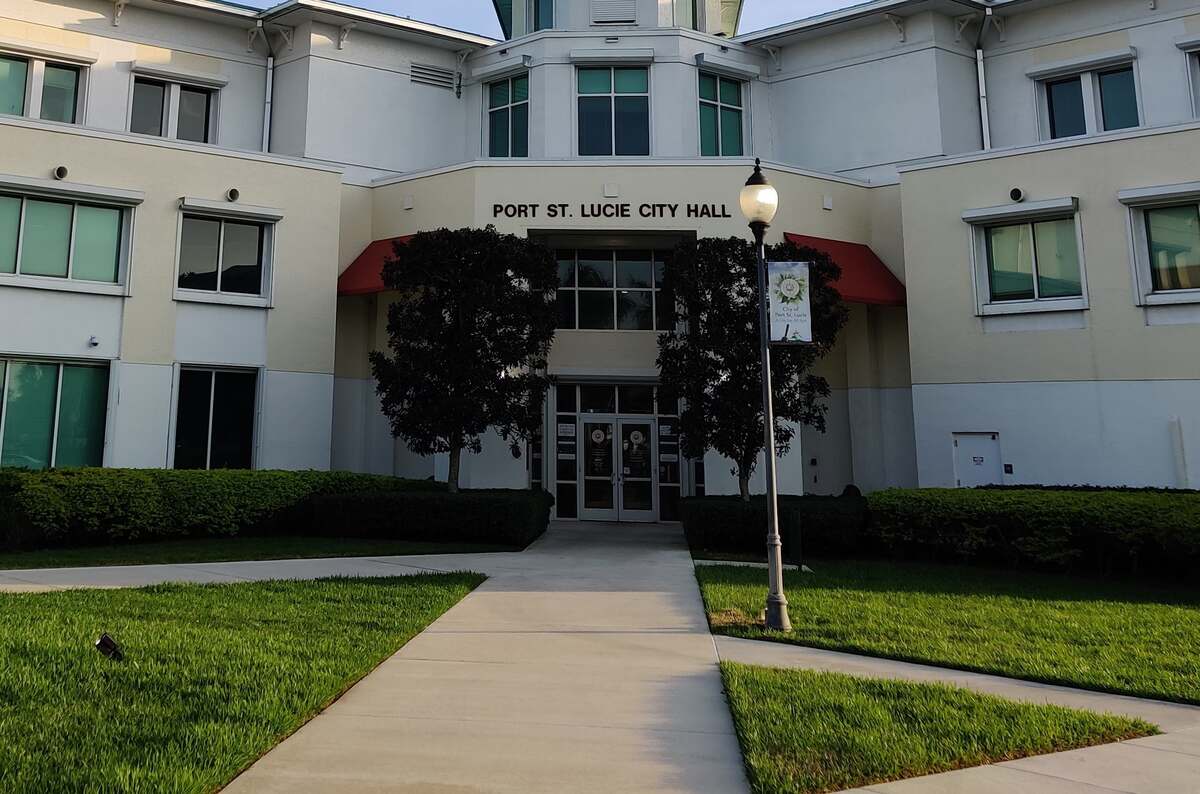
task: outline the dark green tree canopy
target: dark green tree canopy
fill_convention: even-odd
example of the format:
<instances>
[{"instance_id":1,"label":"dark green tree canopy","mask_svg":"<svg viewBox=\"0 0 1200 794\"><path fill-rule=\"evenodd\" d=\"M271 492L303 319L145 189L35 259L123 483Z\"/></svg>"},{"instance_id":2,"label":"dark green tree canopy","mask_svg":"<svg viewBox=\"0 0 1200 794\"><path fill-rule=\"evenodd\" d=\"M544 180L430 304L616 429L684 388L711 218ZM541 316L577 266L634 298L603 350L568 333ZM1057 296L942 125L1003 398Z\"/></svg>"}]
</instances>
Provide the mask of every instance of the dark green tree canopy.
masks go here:
<instances>
[{"instance_id":1,"label":"dark green tree canopy","mask_svg":"<svg viewBox=\"0 0 1200 794\"><path fill-rule=\"evenodd\" d=\"M752 242L738 238L706 238L680 245L665 269L665 287L676 295L681 328L660 334L658 363L663 387L686 400L679 421L684 454L700 458L709 448L734 461L743 497L749 497L749 480L764 444L764 415L762 407L756 251ZM772 345L771 355L775 419L824 429L830 385L810 369L831 349L848 314L833 284L840 276L840 269L824 252L788 243L768 247L768 261L810 261L813 345ZM777 421L774 432L779 455L788 453L794 433L792 426Z\"/></svg>"},{"instance_id":2,"label":"dark green tree canopy","mask_svg":"<svg viewBox=\"0 0 1200 794\"><path fill-rule=\"evenodd\" d=\"M545 370L556 322L555 296L557 269L553 254L534 240L499 233L491 225L484 229L437 230L417 234L406 243L397 243L383 270L384 284L401 295L388 309L388 353L373 350L369 357L384 412L394 433L416 454L450 453L450 486L456 491L461 450L481 451L480 434L493 427L509 442L515 456L520 455L520 445L540 424L544 395L549 383Z\"/></svg>"}]
</instances>

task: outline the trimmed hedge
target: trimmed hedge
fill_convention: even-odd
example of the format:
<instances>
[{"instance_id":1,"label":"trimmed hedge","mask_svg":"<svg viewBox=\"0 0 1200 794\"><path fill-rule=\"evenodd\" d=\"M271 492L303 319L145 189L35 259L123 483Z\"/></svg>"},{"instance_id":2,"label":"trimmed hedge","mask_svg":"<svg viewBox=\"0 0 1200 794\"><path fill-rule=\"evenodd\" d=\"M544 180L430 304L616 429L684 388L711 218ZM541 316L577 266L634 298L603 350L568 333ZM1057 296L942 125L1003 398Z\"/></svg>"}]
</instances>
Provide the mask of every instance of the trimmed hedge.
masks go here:
<instances>
[{"instance_id":1,"label":"trimmed hedge","mask_svg":"<svg viewBox=\"0 0 1200 794\"><path fill-rule=\"evenodd\" d=\"M321 495L309 501L310 529L313 534L373 538L396 538L414 541L502 544L523 548L543 534L548 524L553 497L545 491L521 490L469 490L458 494L425 492L377 492L361 494L342 493Z\"/></svg>"},{"instance_id":2,"label":"trimmed hedge","mask_svg":"<svg viewBox=\"0 0 1200 794\"><path fill-rule=\"evenodd\" d=\"M780 495L779 500L779 523L785 560L792 562L803 556L834 557L852 555L859 546L859 537L865 522L867 502L860 494L849 494L841 497ZM753 497L748 503L735 496L686 497L680 501L680 517L689 545L693 550L711 553L762 554L765 549L766 523L766 501L764 496Z\"/></svg>"},{"instance_id":3,"label":"trimmed hedge","mask_svg":"<svg viewBox=\"0 0 1200 794\"><path fill-rule=\"evenodd\" d=\"M0 549L9 550L52 545L79 545L209 535L261 534L276 531L295 532L305 521L307 501L319 495L387 491L421 492L444 491L444 484L346 472L217 470L195 471L84 468L41 471L14 469L0 470Z\"/></svg>"},{"instance_id":4,"label":"trimmed hedge","mask_svg":"<svg viewBox=\"0 0 1200 794\"><path fill-rule=\"evenodd\" d=\"M889 489L866 497L780 497L780 520L785 556L848 557L878 557L1106 574L1110 573L1193 575L1200 565L1200 493L1162 490L1010 487L974 489ZM747 504L734 497L704 497L681 500L681 516L691 548L712 553L762 554L765 546L765 502L761 496Z\"/></svg>"}]
</instances>

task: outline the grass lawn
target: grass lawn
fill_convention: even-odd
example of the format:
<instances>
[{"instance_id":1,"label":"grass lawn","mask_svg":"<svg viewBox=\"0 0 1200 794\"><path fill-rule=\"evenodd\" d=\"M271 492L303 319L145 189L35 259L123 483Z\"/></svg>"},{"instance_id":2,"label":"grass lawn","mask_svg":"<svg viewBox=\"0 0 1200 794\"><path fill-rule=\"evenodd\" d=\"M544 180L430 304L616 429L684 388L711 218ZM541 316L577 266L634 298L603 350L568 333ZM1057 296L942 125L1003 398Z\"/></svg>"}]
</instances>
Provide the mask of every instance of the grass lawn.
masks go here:
<instances>
[{"instance_id":1,"label":"grass lawn","mask_svg":"<svg viewBox=\"0 0 1200 794\"><path fill-rule=\"evenodd\" d=\"M39 594L0 595L0 791L213 792L322 709L480 583L484 576L468 573L383 578L197 585L164 585L137 589L65 591ZM102 630L111 633L124 647L126 660L113 663L91 647Z\"/></svg>"},{"instance_id":2,"label":"grass lawn","mask_svg":"<svg viewBox=\"0 0 1200 794\"><path fill-rule=\"evenodd\" d=\"M0 570L63 567L74 567L305 558L519 551L513 546L455 543L433 543L392 540L295 536L269 536L265 537L215 537L159 541L142 543L38 550L34 551L0 553Z\"/></svg>"},{"instance_id":3,"label":"grass lawn","mask_svg":"<svg viewBox=\"0 0 1200 794\"><path fill-rule=\"evenodd\" d=\"M795 794L833 791L1158 733L1154 726L1136 719L1090 713L1049 705L1018 703L945 685L866 679L831 673L750 666L724 662L722 672L751 785L755 794Z\"/></svg>"},{"instance_id":4,"label":"grass lawn","mask_svg":"<svg viewBox=\"0 0 1200 794\"><path fill-rule=\"evenodd\" d=\"M785 572L785 584L793 625L791 634L767 632L759 620L766 596L765 570L730 566L701 566L696 569L713 632L912 661L1089 689L1197 704L1200 698L1200 590L1009 571L885 561L809 561L816 573Z\"/></svg>"}]
</instances>

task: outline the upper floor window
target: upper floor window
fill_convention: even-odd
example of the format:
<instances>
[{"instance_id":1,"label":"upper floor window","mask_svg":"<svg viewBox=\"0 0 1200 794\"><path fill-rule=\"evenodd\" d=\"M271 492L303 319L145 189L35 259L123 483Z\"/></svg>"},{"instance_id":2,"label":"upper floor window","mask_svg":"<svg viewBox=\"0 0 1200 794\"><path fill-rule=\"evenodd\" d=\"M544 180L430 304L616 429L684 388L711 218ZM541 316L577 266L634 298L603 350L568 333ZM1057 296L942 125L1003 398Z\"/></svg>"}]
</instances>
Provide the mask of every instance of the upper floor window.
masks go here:
<instances>
[{"instance_id":1,"label":"upper floor window","mask_svg":"<svg viewBox=\"0 0 1200 794\"><path fill-rule=\"evenodd\" d=\"M1131 65L1105 71L1088 72L1046 82L1045 89L1048 134L1051 139L1056 139L1130 128L1139 126L1140 118L1134 69Z\"/></svg>"},{"instance_id":2,"label":"upper floor window","mask_svg":"<svg viewBox=\"0 0 1200 794\"><path fill-rule=\"evenodd\" d=\"M568 329L629 330L651 330L671 327L674 323L673 300L663 292L664 265L670 251L630 250L601 250L561 250L557 251L560 285L557 295L559 314L558 327Z\"/></svg>"},{"instance_id":3,"label":"upper floor window","mask_svg":"<svg viewBox=\"0 0 1200 794\"><path fill-rule=\"evenodd\" d=\"M554 24L554 0L531 0L531 9L533 21L533 30L536 31L553 28Z\"/></svg>"},{"instance_id":4,"label":"upper floor window","mask_svg":"<svg viewBox=\"0 0 1200 794\"><path fill-rule=\"evenodd\" d=\"M488 108L488 156L493 157L528 157L529 93L529 75L522 75L493 82L487 85Z\"/></svg>"},{"instance_id":5,"label":"upper floor window","mask_svg":"<svg viewBox=\"0 0 1200 794\"><path fill-rule=\"evenodd\" d=\"M1150 283L1153 292L1165 292L1178 290L1200 290L1200 207L1196 203L1176 206L1160 207L1145 210L1144 214Z\"/></svg>"},{"instance_id":6,"label":"upper floor window","mask_svg":"<svg viewBox=\"0 0 1200 794\"><path fill-rule=\"evenodd\" d=\"M743 82L701 71L699 78L700 147L702 156L741 156L743 152Z\"/></svg>"},{"instance_id":7,"label":"upper floor window","mask_svg":"<svg viewBox=\"0 0 1200 794\"><path fill-rule=\"evenodd\" d=\"M1013 301L1032 301L1082 296L1079 254L1074 218L1066 218L991 227L986 228L987 271L990 302Z\"/></svg>"},{"instance_id":8,"label":"upper floor window","mask_svg":"<svg viewBox=\"0 0 1200 794\"><path fill-rule=\"evenodd\" d=\"M130 121L130 132L204 143L215 142L214 127L216 100L216 91L208 88L137 77L134 82Z\"/></svg>"},{"instance_id":9,"label":"upper floor window","mask_svg":"<svg viewBox=\"0 0 1200 794\"><path fill-rule=\"evenodd\" d=\"M644 156L650 154L648 69L644 67L580 67L577 74L578 110L578 153L582 156Z\"/></svg>"},{"instance_id":10,"label":"upper floor window","mask_svg":"<svg viewBox=\"0 0 1200 794\"><path fill-rule=\"evenodd\" d=\"M263 296L265 292L265 271L267 263L270 226L266 224L193 215L184 215L182 220L177 284L179 289L239 296Z\"/></svg>"},{"instance_id":11,"label":"upper floor window","mask_svg":"<svg viewBox=\"0 0 1200 794\"><path fill-rule=\"evenodd\" d=\"M126 229L126 212L123 208L29 196L0 195L0 275L28 276L115 284L120 279Z\"/></svg>"},{"instance_id":12,"label":"upper floor window","mask_svg":"<svg viewBox=\"0 0 1200 794\"><path fill-rule=\"evenodd\" d=\"M29 116L51 121L76 124L81 112L81 70L79 66L50 62L36 58L21 58L0 54L0 114Z\"/></svg>"}]
</instances>

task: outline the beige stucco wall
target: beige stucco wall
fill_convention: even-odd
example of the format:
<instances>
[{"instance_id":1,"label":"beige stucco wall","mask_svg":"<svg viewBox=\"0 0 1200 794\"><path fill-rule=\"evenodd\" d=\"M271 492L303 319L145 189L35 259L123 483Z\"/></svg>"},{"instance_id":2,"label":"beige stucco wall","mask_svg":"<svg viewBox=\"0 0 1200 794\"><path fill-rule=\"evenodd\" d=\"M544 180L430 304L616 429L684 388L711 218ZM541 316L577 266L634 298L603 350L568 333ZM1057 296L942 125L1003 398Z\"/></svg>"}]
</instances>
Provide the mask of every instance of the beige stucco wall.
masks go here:
<instances>
[{"instance_id":1,"label":"beige stucco wall","mask_svg":"<svg viewBox=\"0 0 1200 794\"><path fill-rule=\"evenodd\" d=\"M1195 324L1147 326L1146 312L1134 301L1128 210L1116 200L1118 190L1200 180L1200 131L1187 129L1131 138L1055 146L1041 151L1021 152L903 173L902 181L913 383L1182 379L1200 377L1200 358L1196 353L1200 331ZM1082 329L987 333L975 310L972 277L970 229L960 218L965 209L1005 205L1011 187L1020 186L1031 201L1076 195L1084 244L1083 255L1090 309L1085 312L1086 327Z\"/></svg>"},{"instance_id":2,"label":"beige stucco wall","mask_svg":"<svg viewBox=\"0 0 1200 794\"><path fill-rule=\"evenodd\" d=\"M300 372L332 373L340 180L338 172L193 147L147 144L105 135L58 131L43 125L0 123L0 173L45 179L57 165L66 165L70 181L90 185L144 191L145 201L135 209L129 295L123 305L121 358L132 363L173 363L176 303L173 299L180 196L220 201L228 187L241 190L240 203L275 208L284 214L275 231L274 270L274 307L267 311L267 365L270 369Z\"/></svg>"},{"instance_id":3,"label":"beige stucco wall","mask_svg":"<svg viewBox=\"0 0 1200 794\"><path fill-rule=\"evenodd\" d=\"M341 207L338 264L338 273L344 271L374 238L372 227L372 190L367 187L344 184L341 190Z\"/></svg>"}]
</instances>

